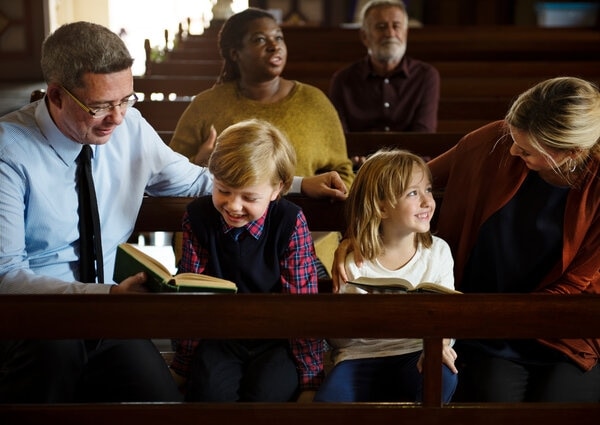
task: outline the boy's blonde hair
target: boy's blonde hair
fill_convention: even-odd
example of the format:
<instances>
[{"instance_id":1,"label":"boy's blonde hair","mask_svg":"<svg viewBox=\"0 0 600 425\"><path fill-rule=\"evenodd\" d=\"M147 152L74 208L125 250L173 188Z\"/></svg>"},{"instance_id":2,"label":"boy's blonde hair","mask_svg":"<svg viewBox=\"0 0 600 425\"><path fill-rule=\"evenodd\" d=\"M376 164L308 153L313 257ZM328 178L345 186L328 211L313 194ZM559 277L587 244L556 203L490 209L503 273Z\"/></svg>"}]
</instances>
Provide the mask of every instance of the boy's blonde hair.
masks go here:
<instances>
[{"instance_id":1,"label":"boy's blonde hair","mask_svg":"<svg viewBox=\"0 0 600 425\"><path fill-rule=\"evenodd\" d=\"M274 188L282 183L281 194L285 194L290 189L295 172L296 162L296 156L295 151L285 135L273 125L263 120L249 119L232 125L227 128L218 136L214 150L211 155L208 164L208 168L215 178L234 188L239 188L256 184L267 179Z\"/></svg>"},{"instance_id":2,"label":"boy's blonde hair","mask_svg":"<svg viewBox=\"0 0 600 425\"><path fill-rule=\"evenodd\" d=\"M406 189L410 183L413 171L415 167L422 170L425 176L431 182L432 178L430 170L422 158L405 150L394 149L390 150L380 150L368 158L366 162L361 166L351 187L346 205L346 217L348 225L347 234L354 248L366 260L373 261L384 252L380 228L382 217L381 206L386 202L394 208L397 204L400 196ZM415 246L422 245L427 248L432 245L432 236L430 231L423 233L416 233L415 238Z\"/></svg>"}]
</instances>

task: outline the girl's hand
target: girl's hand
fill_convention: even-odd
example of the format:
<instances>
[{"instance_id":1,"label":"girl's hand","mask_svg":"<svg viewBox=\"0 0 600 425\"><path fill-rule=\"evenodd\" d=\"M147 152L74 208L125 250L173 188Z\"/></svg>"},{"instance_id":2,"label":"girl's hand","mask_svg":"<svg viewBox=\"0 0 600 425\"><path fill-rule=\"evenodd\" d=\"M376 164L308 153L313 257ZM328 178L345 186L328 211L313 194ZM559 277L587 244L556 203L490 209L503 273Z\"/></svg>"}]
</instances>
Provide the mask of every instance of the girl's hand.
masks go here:
<instances>
[{"instance_id":1,"label":"girl's hand","mask_svg":"<svg viewBox=\"0 0 600 425\"><path fill-rule=\"evenodd\" d=\"M451 339L443 339L442 358L442 362L456 375L458 371L455 365L455 362L457 358L457 354L451 345Z\"/></svg>"},{"instance_id":2,"label":"girl's hand","mask_svg":"<svg viewBox=\"0 0 600 425\"><path fill-rule=\"evenodd\" d=\"M442 358L442 363L446 365L455 375L458 371L455 365L455 362L457 358L457 354L451 346L451 339L443 339ZM422 352L417 363L417 368L420 373L422 373L424 353Z\"/></svg>"}]
</instances>

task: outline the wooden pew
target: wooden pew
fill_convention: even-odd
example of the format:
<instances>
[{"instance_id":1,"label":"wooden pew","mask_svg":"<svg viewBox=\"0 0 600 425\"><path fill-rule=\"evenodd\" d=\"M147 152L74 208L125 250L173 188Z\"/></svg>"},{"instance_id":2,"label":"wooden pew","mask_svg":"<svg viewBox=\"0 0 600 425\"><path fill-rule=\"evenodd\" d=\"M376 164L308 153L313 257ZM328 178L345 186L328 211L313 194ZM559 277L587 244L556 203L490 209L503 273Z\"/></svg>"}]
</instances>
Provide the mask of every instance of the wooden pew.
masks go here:
<instances>
[{"instance_id":1,"label":"wooden pew","mask_svg":"<svg viewBox=\"0 0 600 425\"><path fill-rule=\"evenodd\" d=\"M426 133L404 132L350 132L345 134L346 138L346 143L349 157L358 156L367 156L382 148L399 148L408 150L423 157L434 158L454 146L463 137L465 133Z\"/></svg>"},{"instance_id":2,"label":"wooden pew","mask_svg":"<svg viewBox=\"0 0 600 425\"><path fill-rule=\"evenodd\" d=\"M349 157L358 156L367 156L382 148L398 148L405 149L424 157L433 158L444 152L454 146L465 134L461 132L431 133L401 132L350 132L345 134L347 150ZM158 131L159 135L166 144L169 144L172 138L173 131Z\"/></svg>"},{"instance_id":3,"label":"wooden pew","mask_svg":"<svg viewBox=\"0 0 600 425\"><path fill-rule=\"evenodd\" d=\"M496 99L510 100L537 83L548 78L566 75L577 76L591 81L600 84L600 60L595 67L581 68L587 70L576 73L576 68L569 74L552 70L552 64L548 64L549 70L546 74L521 76L509 73L503 76L470 76L468 72L463 76L442 77L440 91L441 103L455 99L485 100ZM172 94L178 98L189 98L213 86L216 81L216 76L162 75L154 75L149 77L134 76L134 87L137 92L148 96L153 93L162 93L165 98ZM331 75L306 75L293 78L321 89L324 93L328 92ZM481 68L485 69L486 65L481 64Z\"/></svg>"},{"instance_id":4,"label":"wooden pew","mask_svg":"<svg viewBox=\"0 0 600 425\"><path fill-rule=\"evenodd\" d=\"M557 59L519 61L511 60L502 61L484 60L457 61L453 60L436 60L427 62L438 70L442 79L457 77L504 77L508 76L529 77L550 77L562 75L575 75L584 78L597 78L600 74L600 58L591 58L576 61ZM170 59L160 62L150 62L146 73L147 77L151 75L210 76L216 78L220 72L222 64L222 60L207 60L190 58L185 60L176 60ZM283 74L292 79L300 79L307 76L331 77L335 72L350 64L349 62L330 60L317 61L303 60L288 60Z\"/></svg>"},{"instance_id":5,"label":"wooden pew","mask_svg":"<svg viewBox=\"0 0 600 425\"><path fill-rule=\"evenodd\" d=\"M181 222L186 206L194 199L187 197L145 197L134 229L134 233L152 232L156 231L175 232L181 231ZM304 211L311 231L345 231L344 216L343 210L344 202L332 202L305 197L300 195L288 194L286 198L300 206ZM323 214L323 207L327 207L327 214Z\"/></svg>"},{"instance_id":6,"label":"wooden pew","mask_svg":"<svg viewBox=\"0 0 600 425\"><path fill-rule=\"evenodd\" d=\"M190 98L201 92L210 88L216 83L216 76L183 76L157 75L155 76L134 76L134 90L138 93L142 93L144 97L148 97L155 93L164 95L165 101L171 93L180 98Z\"/></svg>"},{"instance_id":7,"label":"wooden pew","mask_svg":"<svg viewBox=\"0 0 600 425\"><path fill-rule=\"evenodd\" d=\"M423 338L425 351L423 403L122 403L35 405L0 404L0 423L13 424L64 423L69 424L141 423L148 425L203 423L210 424L239 423L305 425L308 421L337 425L406 423L458 425L468 423L493 425L542 423L546 425L573 423L580 425L595 425L600 415L600 403L459 403L441 404L441 356L442 338L450 336L458 338L573 338L600 337L600 296L584 295L575 296L540 294L484 294L403 296L373 295L367 297L327 294L296 296L273 294L195 296L191 294L138 294L119 296L95 295L0 295L0 321L20 325L0 327L0 338L181 338L193 336L211 338L363 337L385 338L402 337ZM146 198L135 230L170 230L176 213L190 199ZM310 226L340 229L336 217L330 224L322 221L339 203L311 200L303 205ZM410 317L398 326L399 317ZM80 319L94 316L94 321Z\"/></svg>"},{"instance_id":8,"label":"wooden pew","mask_svg":"<svg viewBox=\"0 0 600 425\"><path fill-rule=\"evenodd\" d=\"M600 32L593 28L548 28L517 26L427 26L422 28L413 28L409 29L407 54L426 61L445 60L463 61L484 59L493 61L516 60L554 60L558 58L565 60L583 60L600 57ZM355 60L363 56L365 52L356 29L321 27L284 27L283 31L289 54L289 60L319 61L336 60L345 62ZM176 49L180 50L203 48L217 45L216 37L188 36L179 42Z\"/></svg>"},{"instance_id":9,"label":"wooden pew","mask_svg":"<svg viewBox=\"0 0 600 425\"><path fill-rule=\"evenodd\" d=\"M438 132L468 132L488 122L503 118L507 111L510 103L510 99L500 98L487 98L483 99L471 98L457 99L442 99L439 104L438 117ZM174 130L182 114L189 104L188 100L177 100L173 101L143 101L136 103L135 107L139 110L147 121L158 131L170 131Z\"/></svg>"}]
</instances>

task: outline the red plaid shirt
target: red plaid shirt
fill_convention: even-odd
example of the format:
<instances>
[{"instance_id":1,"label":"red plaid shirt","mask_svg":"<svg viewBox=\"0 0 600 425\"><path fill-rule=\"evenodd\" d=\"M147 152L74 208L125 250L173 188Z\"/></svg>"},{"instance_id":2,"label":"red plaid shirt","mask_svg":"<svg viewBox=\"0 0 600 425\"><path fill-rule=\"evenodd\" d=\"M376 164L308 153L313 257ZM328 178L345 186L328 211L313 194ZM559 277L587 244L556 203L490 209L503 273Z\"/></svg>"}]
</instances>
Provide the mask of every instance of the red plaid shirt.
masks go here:
<instances>
[{"instance_id":1,"label":"red plaid shirt","mask_svg":"<svg viewBox=\"0 0 600 425\"><path fill-rule=\"evenodd\" d=\"M297 215L296 228L290 239L288 246L280 260L282 293L291 294L318 294L316 259L313 242L304 214L301 210ZM323 378L323 359L324 345L322 340L291 338L290 344L299 373L300 383L300 389L313 389L319 386ZM200 246L192 231L189 217L186 211L183 220L183 249L179 272L190 272L201 273L205 270L210 254L204 247ZM194 351L199 343L199 339L174 340L176 352L171 367L175 372L183 376L188 376ZM253 237L258 239L264 230L264 225L267 211L263 216L257 220L246 225L244 233L240 237ZM229 233L233 228L221 220L223 233Z\"/></svg>"}]
</instances>

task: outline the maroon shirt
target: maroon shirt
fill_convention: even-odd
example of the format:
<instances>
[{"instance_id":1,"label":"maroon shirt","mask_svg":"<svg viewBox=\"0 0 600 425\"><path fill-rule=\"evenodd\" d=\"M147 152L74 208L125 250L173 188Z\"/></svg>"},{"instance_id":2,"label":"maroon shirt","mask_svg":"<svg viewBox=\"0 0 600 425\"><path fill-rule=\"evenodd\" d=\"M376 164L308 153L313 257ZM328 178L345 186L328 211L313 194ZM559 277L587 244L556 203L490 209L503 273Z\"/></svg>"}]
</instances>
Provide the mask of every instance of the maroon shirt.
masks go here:
<instances>
[{"instance_id":1,"label":"maroon shirt","mask_svg":"<svg viewBox=\"0 0 600 425\"><path fill-rule=\"evenodd\" d=\"M374 74L368 56L336 72L332 78L329 91L329 97L339 114L345 132L376 131L399 131L432 132L437 131L437 117L440 92L440 73L430 64L405 56L399 65L390 75L383 77Z\"/></svg>"}]
</instances>

